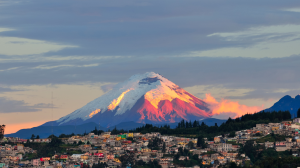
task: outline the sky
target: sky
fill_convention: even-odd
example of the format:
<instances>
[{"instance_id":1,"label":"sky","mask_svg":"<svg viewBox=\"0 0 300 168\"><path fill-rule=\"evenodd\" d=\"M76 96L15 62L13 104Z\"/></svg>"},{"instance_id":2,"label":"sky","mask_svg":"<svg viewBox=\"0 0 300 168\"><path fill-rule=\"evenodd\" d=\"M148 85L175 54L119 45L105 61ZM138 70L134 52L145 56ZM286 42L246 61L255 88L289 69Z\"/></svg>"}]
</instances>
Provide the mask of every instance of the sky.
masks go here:
<instances>
[{"instance_id":1,"label":"sky","mask_svg":"<svg viewBox=\"0 0 300 168\"><path fill-rule=\"evenodd\" d=\"M94 0L44 0L0 0L0 124L7 125L6 133L11 133L23 128L28 128L42 124L47 121L56 120L70 113L96 98L104 94L116 84L125 80L135 74L152 71L162 75L199 98L209 101L215 105L216 118L226 118L233 111L242 112L251 112L270 107L283 96L288 95L294 97L300 93L300 80L299 76L300 68L300 0L268 0L262 1L256 0L250 1L230 0L226 1L216 0L205 1L201 0L153 0L149 1L127 0L100 1ZM227 113L221 114L223 107L232 107Z\"/></svg>"}]
</instances>

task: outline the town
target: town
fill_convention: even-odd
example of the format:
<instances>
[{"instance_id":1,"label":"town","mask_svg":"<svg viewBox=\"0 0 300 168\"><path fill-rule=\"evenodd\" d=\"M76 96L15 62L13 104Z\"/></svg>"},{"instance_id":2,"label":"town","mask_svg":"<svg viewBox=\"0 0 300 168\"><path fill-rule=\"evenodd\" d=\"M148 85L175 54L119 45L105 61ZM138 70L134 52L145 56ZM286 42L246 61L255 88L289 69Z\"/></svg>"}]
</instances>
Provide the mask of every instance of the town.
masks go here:
<instances>
[{"instance_id":1,"label":"town","mask_svg":"<svg viewBox=\"0 0 300 168\"><path fill-rule=\"evenodd\" d=\"M127 133L112 135L111 132L103 132L98 135L91 133L81 136L76 135L66 138L55 138L61 141L62 145L66 147L67 152L61 153L56 153L52 156L43 156L34 158L30 158L34 153L36 157L38 151L26 146L29 144L48 144L52 143L54 138L39 139L36 137L29 139L24 139L9 137L5 137L1 140L0 163L0 167L43 167L47 168L62 167L107 167L111 168L124 167L130 167L134 165L140 166L152 164L152 167L161 167L165 168L178 167L183 167L180 162L186 162L190 160L197 160L200 164L191 166L195 168L202 166L209 167L218 167L230 163L234 163L237 165L244 165L250 162L250 158L239 149L249 141L253 142L253 146L261 146L265 149L271 148L279 152L286 151L291 151L291 155L296 157L299 156L300 139L298 134L300 133L300 118L296 118L292 121L283 121L279 123L257 124L251 129L236 131L233 136L232 133L214 137L211 142L206 138L201 139L197 138L190 138L162 135L157 132L143 134L139 133ZM275 136L279 137L280 141L269 141L271 136Z\"/></svg>"}]
</instances>

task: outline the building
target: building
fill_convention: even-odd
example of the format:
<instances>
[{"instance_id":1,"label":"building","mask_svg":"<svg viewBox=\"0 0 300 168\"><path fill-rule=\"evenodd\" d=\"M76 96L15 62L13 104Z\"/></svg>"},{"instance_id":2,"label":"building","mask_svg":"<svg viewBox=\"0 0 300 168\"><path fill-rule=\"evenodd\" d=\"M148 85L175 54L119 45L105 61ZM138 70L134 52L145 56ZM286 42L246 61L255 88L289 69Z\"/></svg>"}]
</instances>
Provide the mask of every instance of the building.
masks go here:
<instances>
[{"instance_id":1,"label":"building","mask_svg":"<svg viewBox=\"0 0 300 168\"><path fill-rule=\"evenodd\" d=\"M300 123L300 118L296 118L292 121L295 123Z\"/></svg>"},{"instance_id":2,"label":"building","mask_svg":"<svg viewBox=\"0 0 300 168\"><path fill-rule=\"evenodd\" d=\"M285 151L290 149L290 147L285 144L287 143L283 142L275 142L275 146L274 146L276 151Z\"/></svg>"},{"instance_id":3,"label":"building","mask_svg":"<svg viewBox=\"0 0 300 168\"><path fill-rule=\"evenodd\" d=\"M214 137L214 143L220 143L221 141L220 137Z\"/></svg>"},{"instance_id":4,"label":"building","mask_svg":"<svg viewBox=\"0 0 300 168\"><path fill-rule=\"evenodd\" d=\"M2 127L0 124L0 140L2 140L4 136L5 126L6 125L2 125Z\"/></svg>"}]
</instances>

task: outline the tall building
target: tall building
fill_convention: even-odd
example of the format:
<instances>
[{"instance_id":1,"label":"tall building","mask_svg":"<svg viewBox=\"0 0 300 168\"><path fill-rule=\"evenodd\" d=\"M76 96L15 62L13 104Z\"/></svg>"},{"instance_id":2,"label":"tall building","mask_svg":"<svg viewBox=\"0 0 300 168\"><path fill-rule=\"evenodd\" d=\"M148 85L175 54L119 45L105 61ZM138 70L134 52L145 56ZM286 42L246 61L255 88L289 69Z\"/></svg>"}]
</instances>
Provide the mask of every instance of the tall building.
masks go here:
<instances>
[{"instance_id":1,"label":"tall building","mask_svg":"<svg viewBox=\"0 0 300 168\"><path fill-rule=\"evenodd\" d=\"M1 139L4 137L5 125L1 125L3 126L0 125L0 140Z\"/></svg>"}]
</instances>

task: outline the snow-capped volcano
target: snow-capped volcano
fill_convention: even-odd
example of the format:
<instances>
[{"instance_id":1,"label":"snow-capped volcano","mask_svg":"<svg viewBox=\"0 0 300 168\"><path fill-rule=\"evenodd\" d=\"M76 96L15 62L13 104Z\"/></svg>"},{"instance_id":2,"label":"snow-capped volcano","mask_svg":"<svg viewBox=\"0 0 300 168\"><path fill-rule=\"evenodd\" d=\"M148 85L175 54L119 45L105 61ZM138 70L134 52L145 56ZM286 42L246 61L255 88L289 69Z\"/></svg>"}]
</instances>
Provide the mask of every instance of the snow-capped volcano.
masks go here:
<instances>
[{"instance_id":1,"label":"snow-capped volcano","mask_svg":"<svg viewBox=\"0 0 300 168\"><path fill-rule=\"evenodd\" d=\"M187 92L172 82L160 75L153 72L146 72L148 73L135 75L131 77L126 81L118 84L110 91L98 98L92 101L83 107L64 117L63 117L56 121L58 125L67 125L80 124L90 122L100 123L103 126L110 126L118 124L122 122L133 121L143 123L158 123L162 122L171 123L177 122L183 119L188 120L192 120L210 117L211 113L206 103Z\"/></svg>"}]
</instances>

